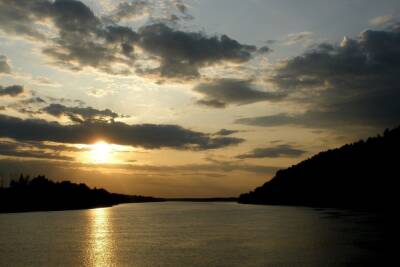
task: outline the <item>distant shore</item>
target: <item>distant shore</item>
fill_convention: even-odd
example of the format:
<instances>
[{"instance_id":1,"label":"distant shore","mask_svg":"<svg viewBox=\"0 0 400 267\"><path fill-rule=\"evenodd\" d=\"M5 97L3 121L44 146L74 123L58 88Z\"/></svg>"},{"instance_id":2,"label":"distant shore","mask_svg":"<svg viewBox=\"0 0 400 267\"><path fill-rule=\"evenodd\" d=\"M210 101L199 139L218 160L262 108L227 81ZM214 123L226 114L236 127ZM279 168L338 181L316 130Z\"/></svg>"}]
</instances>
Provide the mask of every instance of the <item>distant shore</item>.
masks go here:
<instances>
[{"instance_id":1,"label":"distant shore","mask_svg":"<svg viewBox=\"0 0 400 267\"><path fill-rule=\"evenodd\" d=\"M49 180L44 176L39 176L35 178L31 179L27 176L21 175L18 181L10 181L10 186L5 188L0 188L0 213L9 213L39 211L50 211L73 210L85 209L101 207L108 207L124 203L132 203L155 202L165 201L165 199L146 196L136 196L112 193L105 190L96 188L92 189L84 184L76 184L68 181L56 182Z\"/></svg>"},{"instance_id":2,"label":"distant shore","mask_svg":"<svg viewBox=\"0 0 400 267\"><path fill-rule=\"evenodd\" d=\"M237 202L239 198L235 197L214 197L212 198L165 198L165 201L172 201L189 202Z\"/></svg>"}]
</instances>

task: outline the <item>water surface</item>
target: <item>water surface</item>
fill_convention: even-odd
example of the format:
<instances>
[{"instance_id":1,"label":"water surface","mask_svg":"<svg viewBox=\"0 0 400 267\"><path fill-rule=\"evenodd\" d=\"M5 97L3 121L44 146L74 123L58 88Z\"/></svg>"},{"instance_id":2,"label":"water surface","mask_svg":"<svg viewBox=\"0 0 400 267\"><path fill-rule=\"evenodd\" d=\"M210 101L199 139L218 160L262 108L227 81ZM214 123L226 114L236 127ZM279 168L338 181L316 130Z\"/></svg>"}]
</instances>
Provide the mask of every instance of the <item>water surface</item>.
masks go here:
<instances>
[{"instance_id":1,"label":"water surface","mask_svg":"<svg viewBox=\"0 0 400 267\"><path fill-rule=\"evenodd\" d=\"M164 202L162 203L145 203L125 204L112 207L86 210L0 214L0 266L189 266L344 266L355 265L364 266L378 261L382 235L381 230L377 225L375 216L363 213L295 207L243 205L232 203L219 203Z\"/></svg>"}]
</instances>

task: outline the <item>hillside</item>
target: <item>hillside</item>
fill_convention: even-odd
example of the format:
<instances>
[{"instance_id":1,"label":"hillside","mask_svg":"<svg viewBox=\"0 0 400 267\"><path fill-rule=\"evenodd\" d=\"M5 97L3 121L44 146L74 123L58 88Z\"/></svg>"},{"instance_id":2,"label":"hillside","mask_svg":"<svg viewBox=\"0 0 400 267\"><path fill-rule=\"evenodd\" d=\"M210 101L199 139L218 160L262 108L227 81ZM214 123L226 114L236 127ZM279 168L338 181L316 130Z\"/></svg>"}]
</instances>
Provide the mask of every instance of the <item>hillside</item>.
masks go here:
<instances>
[{"instance_id":1,"label":"hillside","mask_svg":"<svg viewBox=\"0 0 400 267\"><path fill-rule=\"evenodd\" d=\"M388 207L394 204L394 199L397 189L396 181L400 178L399 166L400 162L399 152L400 146L400 127L390 130L386 130L382 136L374 137L351 144L345 145L339 148L322 152L298 164L286 169L278 171L273 179L251 192L240 195L238 202L252 204L294 205L324 207L335 207L380 209Z\"/></svg>"}]
</instances>

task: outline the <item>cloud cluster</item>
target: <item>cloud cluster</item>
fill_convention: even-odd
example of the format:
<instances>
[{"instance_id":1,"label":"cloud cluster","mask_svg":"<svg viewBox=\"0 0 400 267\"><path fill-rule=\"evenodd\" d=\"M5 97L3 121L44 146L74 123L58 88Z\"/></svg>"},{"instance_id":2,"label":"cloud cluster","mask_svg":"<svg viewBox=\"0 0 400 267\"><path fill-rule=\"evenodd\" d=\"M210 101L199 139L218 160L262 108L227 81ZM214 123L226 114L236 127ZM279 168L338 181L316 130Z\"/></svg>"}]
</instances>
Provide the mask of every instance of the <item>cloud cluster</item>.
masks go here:
<instances>
[{"instance_id":1,"label":"cloud cluster","mask_svg":"<svg viewBox=\"0 0 400 267\"><path fill-rule=\"evenodd\" d=\"M255 46L241 44L225 35L209 37L199 32L186 32L172 29L163 24L155 24L142 27L139 31L139 43L140 47L152 55L156 56L160 61L160 66L156 68L141 70L146 73L156 73L164 77L170 77L191 78L199 76L199 68L215 64L226 61L241 63L250 60L257 49Z\"/></svg>"},{"instance_id":2,"label":"cloud cluster","mask_svg":"<svg viewBox=\"0 0 400 267\"><path fill-rule=\"evenodd\" d=\"M386 30L365 30L356 39L346 38L339 44L335 45L323 43L301 55L288 60L277 69L274 77L269 77L269 81L273 83L282 90L291 95L291 99L298 105L305 104L309 107L306 112L291 114L280 114L240 119L235 122L249 125L266 126L295 125L313 128L333 128L351 126L392 127L399 123L400 113L400 28L393 28Z\"/></svg>"},{"instance_id":3,"label":"cloud cluster","mask_svg":"<svg viewBox=\"0 0 400 267\"><path fill-rule=\"evenodd\" d=\"M24 88L22 86L18 85L13 85L4 87L0 85L0 97L3 96L8 96L15 97L23 93L24 92Z\"/></svg>"},{"instance_id":4,"label":"cloud cluster","mask_svg":"<svg viewBox=\"0 0 400 267\"><path fill-rule=\"evenodd\" d=\"M163 23L157 23L143 26L136 31L129 27L118 25L118 20L128 16L133 16L143 11L148 4L142 1L126 3L121 3L113 15L114 19L105 19L97 17L84 3L76 0L58 0L54 1L44 0L29 1L25 0L0 0L0 28L5 32L29 37L31 39L48 42L43 52L54 60L58 64L76 71L89 66L108 73L126 75L135 71L139 74L170 78L182 78L187 79L199 76L199 68L227 61L241 63L249 60L258 51L255 46L241 44L225 35L210 37L200 32L187 32L174 29ZM186 6L182 1L174 1L176 8L182 13L187 15ZM158 61L158 67L150 67L148 63L140 64L135 61L139 57L146 62ZM48 31L41 30L45 24L52 32L57 32L56 37L50 38ZM137 48L145 53L136 52Z\"/></svg>"},{"instance_id":5,"label":"cloud cluster","mask_svg":"<svg viewBox=\"0 0 400 267\"><path fill-rule=\"evenodd\" d=\"M82 144L90 144L102 139L108 143L153 149L168 148L177 149L200 150L214 149L221 148L242 143L243 139L231 137L213 137L209 134L194 131L175 125L138 124L134 125L130 125L120 122L114 122L92 121L71 125L63 125L56 122L50 122L38 119L28 119L24 120L19 118L4 115L0 115L0 137L6 138L10 138L21 141L50 141L59 143Z\"/></svg>"},{"instance_id":6,"label":"cloud cluster","mask_svg":"<svg viewBox=\"0 0 400 267\"><path fill-rule=\"evenodd\" d=\"M239 155L236 157L240 159L255 158L268 158L289 157L298 157L304 154L306 151L299 149L295 148L292 146L288 144L281 144L283 145L278 145L273 147L261 148L257 148L248 153Z\"/></svg>"},{"instance_id":7,"label":"cloud cluster","mask_svg":"<svg viewBox=\"0 0 400 267\"><path fill-rule=\"evenodd\" d=\"M209 83L201 83L194 88L195 91L205 96L196 102L199 104L215 108L223 108L231 104L241 105L264 101L277 101L283 99L286 95L283 93L261 91L256 89L251 80L225 79L218 79L220 80L215 80Z\"/></svg>"},{"instance_id":8,"label":"cloud cluster","mask_svg":"<svg viewBox=\"0 0 400 267\"><path fill-rule=\"evenodd\" d=\"M44 147L43 141L68 144L92 144L99 140L103 140L109 143L154 149L169 148L183 150L204 150L221 148L242 143L244 139L226 136L235 132L224 129L215 134L204 133L186 129L178 125L139 124L131 125L115 120L126 116L107 109L102 110L87 106L83 102L64 98L55 98L38 96L35 92L31 92L31 96L15 102L6 107L31 116L31 119L23 119L0 114L0 138L10 138L18 141L20 146L28 143L35 148L54 150L54 147ZM47 114L58 118L66 117L73 123L66 125L37 118L38 113L40 115ZM5 95L16 94L20 91L8 89L3 91ZM11 88L22 88L22 86L14 86ZM69 147L63 146L61 150Z\"/></svg>"},{"instance_id":9,"label":"cloud cluster","mask_svg":"<svg viewBox=\"0 0 400 267\"><path fill-rule=\"evenodd\" d=\"M6 156L24 158L48 159L55 160L72 160L72 158L67 156L60 155L60 152L50 152L42 150L32 150L36 147L30 144L4 141L0 141L0 156Z\"/></svg>"},{"instance_id":10,"label":"cloud cluster","mask_svg":"<svg viewBox=\"0 0 400 267\"><path fill-rule=\"evenodd\" d=\"M66 116L72 121L77 123L81 123L91 121L114 121L115 119L120 117L120 115L114 112L109 109L100 110L90 107L70 107L60 104L53 104L55 103L49 105L42 109L42 111L47 113L56 117Z\"/></svg>"}]
</instances>

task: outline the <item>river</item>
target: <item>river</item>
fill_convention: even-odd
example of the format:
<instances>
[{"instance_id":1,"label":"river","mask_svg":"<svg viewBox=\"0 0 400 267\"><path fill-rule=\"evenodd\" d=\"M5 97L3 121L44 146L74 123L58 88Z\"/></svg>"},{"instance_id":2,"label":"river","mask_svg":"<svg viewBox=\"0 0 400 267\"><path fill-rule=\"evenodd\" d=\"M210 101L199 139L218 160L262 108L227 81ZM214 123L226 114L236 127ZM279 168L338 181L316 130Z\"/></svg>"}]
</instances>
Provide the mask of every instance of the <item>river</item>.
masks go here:
<instances>
[{"instance_id":1,"label":"river","mask_svg":"<svg viewBox=\"0 0 400 267\"><path fill-rule=\"evenodd\" d=\"M359 266L364 266L379 261L382 238L382 230L375 216L368 213L298 207L243 205L229 202L196 203L192 202L163 202L159 203L136 203L119 205L112 207L85 210L0 214L0 266L194 266Z\"/></svg>"}]
</instances>

